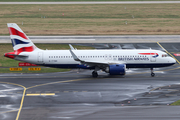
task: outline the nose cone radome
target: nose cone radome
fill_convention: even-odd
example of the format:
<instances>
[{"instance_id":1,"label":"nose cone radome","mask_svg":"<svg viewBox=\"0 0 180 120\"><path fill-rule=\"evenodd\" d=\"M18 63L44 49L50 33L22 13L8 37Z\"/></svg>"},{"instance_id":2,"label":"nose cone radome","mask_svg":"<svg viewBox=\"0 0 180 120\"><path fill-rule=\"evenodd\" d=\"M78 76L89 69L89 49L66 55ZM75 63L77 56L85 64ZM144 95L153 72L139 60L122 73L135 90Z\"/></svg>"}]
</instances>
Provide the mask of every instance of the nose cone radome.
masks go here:
<instances>
[{"instance_id":1,"label":"nose cone radome","mask_svg":"<svg viewBox=\"0 0 180 120\"><path fill-rule=\"evenodd\" d=\"M171 58L170 60L170 64L171 63L175 64L176 62L177 61L173 58Z\"/></svg>"}]
</instances>

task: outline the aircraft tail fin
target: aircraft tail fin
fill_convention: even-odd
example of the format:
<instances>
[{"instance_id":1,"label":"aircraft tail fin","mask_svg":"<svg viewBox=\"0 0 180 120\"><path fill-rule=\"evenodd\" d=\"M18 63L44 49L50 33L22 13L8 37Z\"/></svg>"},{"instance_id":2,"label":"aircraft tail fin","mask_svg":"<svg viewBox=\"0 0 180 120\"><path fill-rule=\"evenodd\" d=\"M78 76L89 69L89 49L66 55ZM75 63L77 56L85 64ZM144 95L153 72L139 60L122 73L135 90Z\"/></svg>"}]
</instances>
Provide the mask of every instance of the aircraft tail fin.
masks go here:
<instances>
[{"instance_id":1,"label":"aircraft tail fin","mask_svg":"<svg viewBox=\"0 0 180 120\"><path fill-rule=\"evenodd\" d=\"M14 51L14 54L18 55L22 52L31 52L35 50L37 48L33 43L26 35L16 23L7 23L8 28L10 35L10 36L12 43Z\"/></svg>"}]
</instances>

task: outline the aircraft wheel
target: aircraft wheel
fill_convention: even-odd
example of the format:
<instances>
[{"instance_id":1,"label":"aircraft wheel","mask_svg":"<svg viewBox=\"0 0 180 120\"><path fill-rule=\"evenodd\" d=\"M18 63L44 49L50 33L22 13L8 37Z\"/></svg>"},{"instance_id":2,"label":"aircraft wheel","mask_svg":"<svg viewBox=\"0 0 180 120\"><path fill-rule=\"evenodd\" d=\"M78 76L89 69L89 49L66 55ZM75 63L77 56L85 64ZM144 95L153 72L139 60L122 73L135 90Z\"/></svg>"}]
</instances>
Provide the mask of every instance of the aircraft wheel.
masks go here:
<instances>
[{"instance_id":1,"label":"aircraft wheel","mask_svg":"<svg viewBox=\"0 0 180 120\"><path fill-rule=\"evenodd\" d=\"M155 75L155 73L151 73L151 76L154 77Z\"/></svg>"},{"instance_id":2,"label":"aircraft wheel","mask_svg":"<svg viewBox=\"0 0 180 120\"><path fill-rule=\"evenodd\" d=\"M95 79L96 78L98 77L98 73L94 71L93 70L92 75Z\"/></svg>"}]
</instances>

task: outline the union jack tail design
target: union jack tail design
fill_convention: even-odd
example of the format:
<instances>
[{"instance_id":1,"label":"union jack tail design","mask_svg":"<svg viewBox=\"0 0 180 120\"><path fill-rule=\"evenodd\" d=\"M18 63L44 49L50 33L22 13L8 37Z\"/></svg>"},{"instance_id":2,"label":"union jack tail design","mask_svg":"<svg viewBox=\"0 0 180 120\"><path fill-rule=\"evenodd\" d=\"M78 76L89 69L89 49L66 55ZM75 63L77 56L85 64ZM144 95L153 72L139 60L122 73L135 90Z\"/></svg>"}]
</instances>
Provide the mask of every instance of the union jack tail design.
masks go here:
<instances>
[{"instance_id":1,"label":"union jack tail design","mask_svg":"<svg viewBox=\"0 0 180 120\"><path fill-rule=\"evenodd\" d=\"M9 30L10 36L12 43L14 51L15 54L18 55L22 52L31 52L35 50L37 48L32 42L26 35L19 27L16 23L7 23L8 28Z\"/></svg>"},{"instance_id":2,"label":"union jack tail design","mask_svg":"<svg viewBox=\"0 0 180 120\"><path fill-rule=\"evenodd\" d=\"M10 36L12 43L14 51L14 52L5 53L4 56L10 58L14 59L16 56L23 57L25 56L22 55L18 55L22 52L31 52L35 50L36 49L38 48L32 43L32 42L26 35L19 27L16 23L7 23L8 28L10 35Z\"/></svg>"}]
</instances>

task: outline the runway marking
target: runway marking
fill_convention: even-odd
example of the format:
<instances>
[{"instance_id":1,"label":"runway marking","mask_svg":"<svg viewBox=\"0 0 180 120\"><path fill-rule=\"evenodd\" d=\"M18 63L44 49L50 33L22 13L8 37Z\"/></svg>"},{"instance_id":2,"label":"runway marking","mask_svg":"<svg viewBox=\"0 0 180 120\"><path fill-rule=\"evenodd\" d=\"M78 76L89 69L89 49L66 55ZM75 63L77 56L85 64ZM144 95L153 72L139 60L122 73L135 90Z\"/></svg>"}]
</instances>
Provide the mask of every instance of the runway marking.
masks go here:
<instances>
[{"instance_id":1,"label":"runway marking","mask_svg":"<svg viewBox=\"0 0 180 120\"><path fill-rule=\"evenodd\" d=\"M166 96L177 96L177 94L166 94Z\"/></svg>"},{"instance_id":2,"label":"runway marking","mask_svg":"<svg viewBox=\"0 0 180 120\"><path fill-rule=\"evenodd\" d=\"M165 70L155 71L158 72L169 71L173 70L180 69L180 67L176 67L178 68L174 68Z\"/></svg>"},{"instance_id":3,"label":"runway marking","mask_svg":"<svg viewBox=\"0 0 180 120\"><path fill-rule=\"evenodd\" d=\"M26 96L39 96L40 94L35 93L37 94L30 93L32 94L26 94Z\"/></svg>"},{"instance_id":4,"label":"runway marking","mask_svg":"<svg viewBox=\"0 0 180 120\"><path fill-rule=\"evenodd\" d=\"M54 93L41 93L41 95L46 96L54 96L56 94Z\"/></svg>"},{"instance_id":5,"label":"runway marking","mask_svg":"<svg viewBox=\"0 0 180 120\"><path fill-rule=\"evenodd\" d=\"M168 89L168 91L171 91L176 92L180 90L175 89Z\"/></svg>"},{"instance_id":6,"label":"runway marking","mask_svg":"<svg viewBox=\"0 0 180 120\"><path fill-rule=\"evenodd\" d=\"M26 88L25 86L19 84L6 82L0 82L0 83L9 84L10 84L22 87L23 89L24 87L24 89L21 101L20 106L21 107L17 110L19 110L17 114L16 119L17 120L19 119L19 116L21 112L24 100L25 94L27 89L29 89L41 86L53 84L60 83L71 82L78 81L87 80L91 78L86 78L84 79L78 79L63 81L53 82L42 84L37 85ZM55 95L55 93L44 93L46 94L42 93L42 95L46 95L44 94L49 95Z\"/></svg>"},{"instance_id":7,"label":"runway marking","mask_svg":"<svg viewBox=\"0 0 180 120\"><path fill-rule=\"evenodd\" d=\"M64 91L66 93L70 91Z\"/></svg>"},{"instance_id":8,"label":"runway marking","mask_svg":"<svg viewBox=\"0 0 180 120\"><path fill-rule=\"evenodd\" d=\"M45 93L50 93L50 91L45 91Z\"/></svg>"},{"instance_id":9,"label":"runway marking","mask_svg":"<svg viewBox=\"0 0 180 120\"><path fill-rule=\"evenodd\" d=\"M30 93L32 94L26 94L26 96L54 96L56 94L54 93L38 93L40 94L34 93Z\"/></svg>"},{"instance_id":10,"label":"runway marking","mask_svg":"<svg viewBox=\"0 0 180 120\"><path fill-rule=\"evenodd\" d=\"M180 67L178 67L176 68L169 69L163 70L155 71L153 72L157 72L170 71L180 69ZM140 72L142 73L138 73L128 74L129 75L135 75L142 74L151 73L149 72Z\"/></svg>"},{"instance_id":11,"label":"runway marking","mask_svg":"<svg viewBox=\"0 0 180 120\"><path fill-rule=\"evenodd\" d=\"M77 79L64 81L53 82L42 84L37 85L26 88L29 89L42 86L53 84L60 83L73 82L78 81L87 80L91 78L86 78L84 79Z\"/></svg>"},{"instance_id":12,"label":"runway marking","mask_svg":"<svg viewBox=\"0 0 180 120\"><path fill-rule=\"evenodd\" d=\"M172 57L180 64L180 62L172 55L164 48L161 46L159 42L157 42L157 43L160 47L166 51L166 53L167 53Z\"/></svg>"},{"instance_id":13,"label":"runway marking","mask_svg":"<svg viewBox=\"0 0 180 120\"><path fill-rule=\"evenodd\" d=\"M55 93L59 93L59 91L55 91Z\"/></svg>"},{"instance_id":14,"label":"runway marking","mask_svg":"<svg viewBox=\"0 0 180 120\"><path fill-rule=\"evenodd\" d=\"M0 114L8 113L18 111L20 109L16 109L16 110L7 111L3 112L0 112Z\"/></svg>"},{"instance_id":15,"label":"runway marking","mask_svg":"<svg viewBox=\"0 0 180 120\"><path fill-rule=\"evenodd\" d=\"M6 94L13 94L13 92L9 92Z\"/></svg>"},{"instance_id":16,"label":"runway marking","mask_svg":"<svg viewBox=\"0 0 180 120\"><path fill-rule=\"evenodd\" d=\"M14 83L4 82L0 82L1 83L14 85L19 86L23 88L24 88L24 89L21 101L20 106L18 110L19 110L16 117L16 120L20 119L19 118L20 113L23 105L25 93L26 91L26 87L22 85Z\"/></svg>"},{"instance_id":17,"label":"runway marking","mask_svg":"<svg viewBox=\"0 0 180 120\"><path fill-rule=\"evenodd\" d=\"M22 92L17 92L18 94L22 94Z\"/></svg>"},{"instance_id":18,"label":"runway marking","mask_svg":"<svg viewBox=\"0 0 180 120\"><path fill-rule=\"evenodd\" d=\"M25 93L26 91L26 87L24 87L24 90L21 102L20 106L16 119L17 120L19 119L19 116L23 105Z\"/></svg>"}]
</instances>

